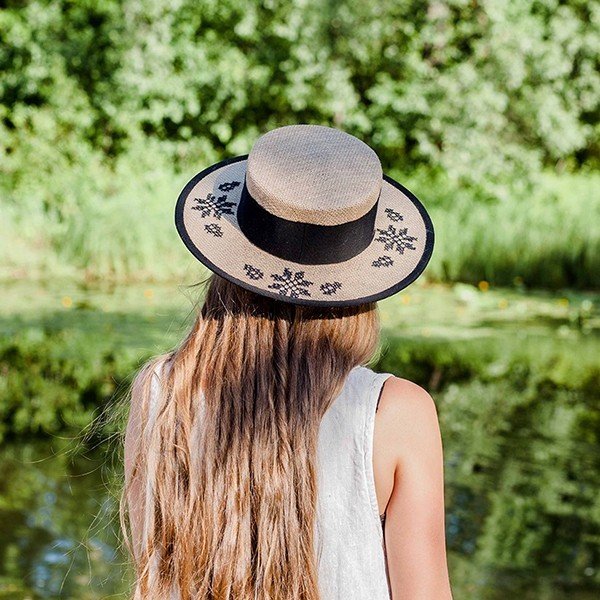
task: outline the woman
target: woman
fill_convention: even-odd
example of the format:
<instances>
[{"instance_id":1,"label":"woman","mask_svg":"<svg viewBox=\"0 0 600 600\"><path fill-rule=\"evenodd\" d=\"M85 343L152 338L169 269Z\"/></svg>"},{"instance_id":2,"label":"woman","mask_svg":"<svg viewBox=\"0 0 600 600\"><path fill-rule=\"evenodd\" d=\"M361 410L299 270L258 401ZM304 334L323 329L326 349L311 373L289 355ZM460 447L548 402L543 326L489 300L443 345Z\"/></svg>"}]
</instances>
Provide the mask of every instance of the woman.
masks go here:
<instances>
[{"instance_id":1,"label":"woman","mask_svg":"<svg viewBox=\"0 0 600 600\"><path fill-rule=\"evenodd\" d=\"M414 195L382 172L377 153L357 138L334 128L303 124L277 128L258 138L249 155L222 161L196 175L180 193L175 216L177 231L192 254L213 272L202 306L189 334L176 349L147 362L134 380L125 443L125 486L121 521L136 570L135 598L318 600L451 599L445 552L442 453L436 410L431 396L416 384L388 373L376 373L367 366L378 351L379 327L376 301L391 295L413 282L425 268L433 248L433 229L428 214Z\"/></svg>"}]
</instances>

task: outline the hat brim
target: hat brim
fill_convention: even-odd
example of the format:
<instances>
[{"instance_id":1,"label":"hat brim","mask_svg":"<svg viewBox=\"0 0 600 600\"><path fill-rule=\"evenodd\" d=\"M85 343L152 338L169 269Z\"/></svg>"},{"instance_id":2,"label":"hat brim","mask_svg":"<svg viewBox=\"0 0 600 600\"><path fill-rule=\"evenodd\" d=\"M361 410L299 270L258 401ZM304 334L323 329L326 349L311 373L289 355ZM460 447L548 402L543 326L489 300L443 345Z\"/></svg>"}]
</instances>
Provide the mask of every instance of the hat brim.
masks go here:
<instances>
[{"instance_id":1,"label":"hat brim","mask_svg":"<svg viewBox=\"0 0 600 600\"><path fill-rule=\"evenodd\" d=\"M175 224L179 235L190 252L211 271L257 294L300 305L327 306L350 306L381 300L405 288L417 279L428 263L433 252L434 236L433 224L425 208L412 192L384 173L375 224L375 234L371 243L359 254L342 262L323 264L303 264L284 259L264 251L248 240L238 225L236 213L244 181L248 154L220 161L197 174L189 181L180 194L175 208Z\"/></svg>"}]
</instances>

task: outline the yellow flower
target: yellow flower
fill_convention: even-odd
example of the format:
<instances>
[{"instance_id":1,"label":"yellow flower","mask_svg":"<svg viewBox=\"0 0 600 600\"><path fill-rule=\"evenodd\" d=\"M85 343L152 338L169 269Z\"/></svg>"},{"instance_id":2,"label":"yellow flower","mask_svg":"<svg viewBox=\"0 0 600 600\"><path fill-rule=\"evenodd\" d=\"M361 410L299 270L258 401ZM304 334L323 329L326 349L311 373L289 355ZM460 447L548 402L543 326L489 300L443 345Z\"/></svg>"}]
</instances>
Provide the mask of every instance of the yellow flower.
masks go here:
<instances>
[{"instance_id":1,"label":"yellow flower","mask_svg":"<svg viewBox=\"0 0 600 600\"><path fill-rule=\"evenodd\" d=\"M70 308L71 307L73 303L72 298L68 296L64 296L61 301L62 306L66 308Z\"/></svg>"},{"instance_id":2,"label":"yellow flower","mask_svg":"<svg viewBox=\"0 0 600 600\"><path fill-rule=\"evenodd\" d=\"M487 292L489 289L489 284L487 281L483 280L478 283L478 288L483 292Z\"/></svg>"}]
</instances>

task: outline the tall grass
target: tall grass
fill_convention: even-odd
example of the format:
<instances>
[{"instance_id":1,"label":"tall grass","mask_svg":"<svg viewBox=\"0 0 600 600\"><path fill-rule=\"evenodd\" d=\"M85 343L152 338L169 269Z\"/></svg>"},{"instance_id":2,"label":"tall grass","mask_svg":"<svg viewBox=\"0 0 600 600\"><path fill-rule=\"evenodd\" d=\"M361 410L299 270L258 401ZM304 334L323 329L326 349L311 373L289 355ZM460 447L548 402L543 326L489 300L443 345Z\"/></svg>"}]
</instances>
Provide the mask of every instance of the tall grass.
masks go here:
<instances>
[{"instance_id":1,"label":"tall grass","mask_svg":"<svg viewBox=\"0 0 600 600\"><path fill-rule=\"evenodd\" d=\"M39 278L69 276L77 279L121 281L142 280L165 280L184 277L190 268L195 268L198 264L179 242L174 225L173 209L179 188L185 184L188 174L177 174L159 144L149 140L146 144L133 144L129 152L111 162L101 159L99 155L91 153L51 173L38 183L40 189L31 188L31 176L3 193L5 199L0 206L2 221L2 238L0 242L0 278L26 277Z\"/></svg>"},{"instance_id":2,"label":"tall grass","mask_svg":"<svg viewBox=\"0 0 600 600\"><path fill-rule=\"evenodd\" d=\"M436 232L436 247L428 274L441 281L462 281L474 283L484 280L497 285L511 285L516 282L535 287L552 289L565 287L597 289L600 285L600 173L558 175L546 172L540 179L539 185L530 196L516 196L508 201L480 202L467 195L457 195L454 202L446 202L431 209ZM426 186L421 192L426 201L428 190Z\"/></svg>"},{"instance_id":3,"label":"tall grass","mask_svg":"<svg viewBox=\"0 0 600 600\"><path fill-rule=\"evenodd\" d=\"M175 231L173 213L178 192L192 175L217 159L203 152L180 172L175 168L169 150L154 140L143 140L132 144L129 151L110 163L93 150L67 164L62 163L55 169L47 165L38 182L33 172L0 184L3 200L1 204L0 277L55 277L66 273L76 278L118 281L180 279L204 269L184 248ZM475 191L460 187L449 178L422 172L408 175L393 174L421 198L432 214L436 235L434 255L426 273L432 280L477 282L484 280L497 285L521 284L539 288L571 287L597 289L600 283L600 173L560 174L544 173L532 194L521 190L502 200L482 198Z\"/></svg>"}]
</instances>

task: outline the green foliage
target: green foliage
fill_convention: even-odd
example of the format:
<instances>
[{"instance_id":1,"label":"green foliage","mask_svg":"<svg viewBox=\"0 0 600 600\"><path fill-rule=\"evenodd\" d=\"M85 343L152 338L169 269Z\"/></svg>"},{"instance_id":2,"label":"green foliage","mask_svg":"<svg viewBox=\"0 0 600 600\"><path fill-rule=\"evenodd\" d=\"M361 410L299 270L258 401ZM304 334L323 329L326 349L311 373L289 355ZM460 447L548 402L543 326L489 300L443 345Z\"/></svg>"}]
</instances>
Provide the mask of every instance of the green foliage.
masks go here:
<instances>
[{"instance_id":1,"label":"green foliage","mask_svg":"<svg viewBox=\"0 0 600 600\"><path fill-rule=\"evenodd\" d=\"M344 0L339 2L213 1L104 0L97 2L30 0L0 8L0 186L3 234L0 249L6 276L64 271L102 278L180 277L185 254L173 249L170 211L176 194L190 174L222 157L247 152L258 135L275 126L300 122L335 125L365 139L379 152L385 170L414 185L414 190L435 212L439 243L430 272L437 279L510 283L516 275L532 286L598 286L598 237L586 216L598 214L597 177L557 180L540 177L542 167L568 172L598 163L599 36L600 9L580 0L442 2Z\"/></svg>"},{"instance_id":2,"label":"green foliage","mask_svg":"<svg viewBox=\"0 0 600 600\"><path fill-rule=\"evenodd\" d=\"M457 190L453 198L448 197L451 192L439 182L429 186L425 181L419 188L422 196L436 198L439 204L431 209L436 235L434 256L427 272L429 276L440 281L461 281L475 283L484 280L496 285L513 286L516 280L520 285L549 289L572 288L598 288L600 284L600 230L596 225L600 220L600 177L597 172L586 175L558 175L548 173L539 179L535 189L528 195L517 195L506 201L480 202L468 194Z\"/></svg>"},{"instance_id":3,"label":"green foliage","mask_svg":"<svg viewBox=\"0 0 600 600\"><path fill-rule=\"evenodd\" d=\"M89 424L97 410L105 405L110 397L117 392L125 377L132 371L133 365L130 358L113 350L103 352L85 336L71 330L48 331L41 328L29 328L0 343L0 440L5 437L28 435L51 434L71 428L82 428Z\"/></svg>"},{"instance_id":4,"label":"green foliage","mask_svg":"<svg viewBox=\"0 0 600 600\"><path fill-rule=\"evenodd\" d=\"M598 71L600 10L581 0L521 2L468 1L435 2L346 0L338 2L213 1L104 0L100 2L31 0L1 9L0 20L2 82L0 86L4 151L21 153L23 129L33 141L57 141L54 151L74 160L68 136L111 155L125 151L136 131L166 141L172 158L196 160L200 149L206 162L218 154L242 154L261 131L290 122L333 123L369 140L379 150L386 168L410 169L420 164L443 168L452 179L477 186L494 197L509 195L508 178L524 180L542 164L595 162L600 77Z\"/></svg>"}]
</instances>

